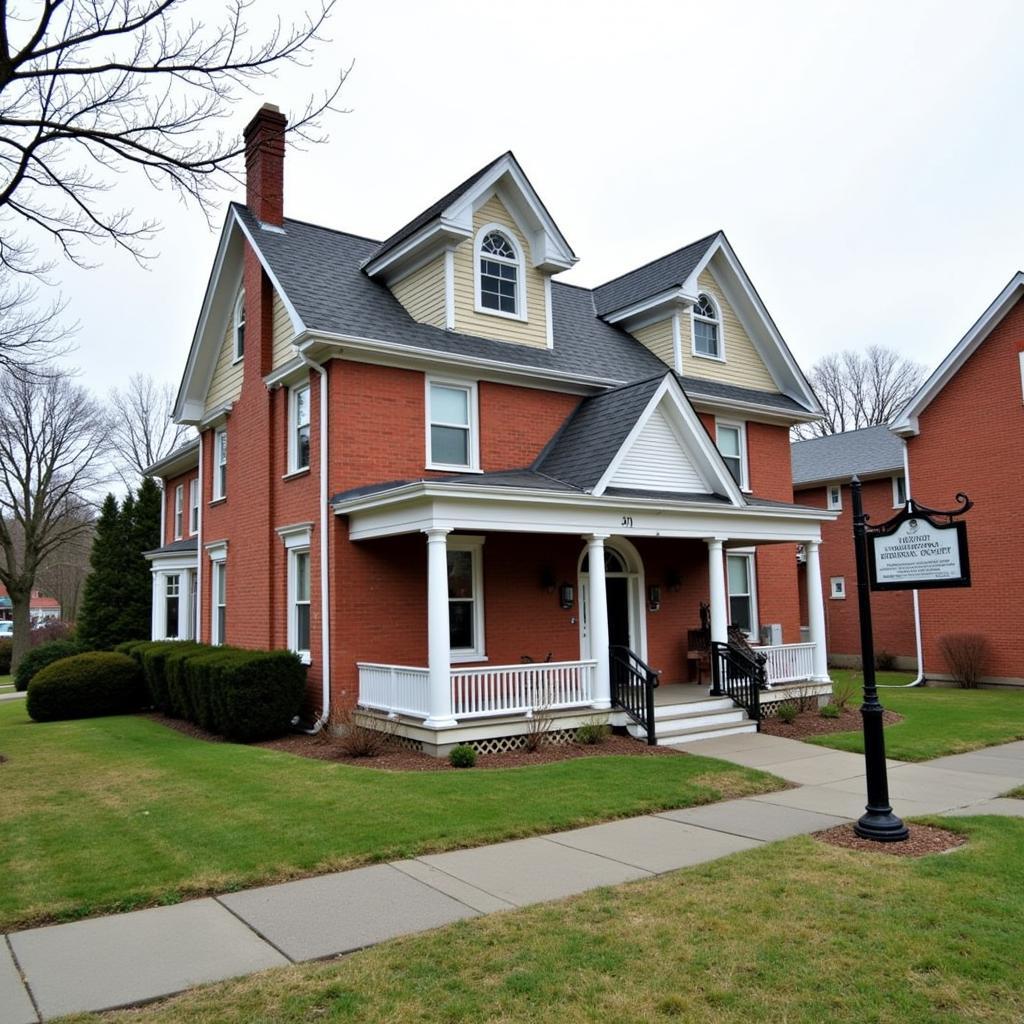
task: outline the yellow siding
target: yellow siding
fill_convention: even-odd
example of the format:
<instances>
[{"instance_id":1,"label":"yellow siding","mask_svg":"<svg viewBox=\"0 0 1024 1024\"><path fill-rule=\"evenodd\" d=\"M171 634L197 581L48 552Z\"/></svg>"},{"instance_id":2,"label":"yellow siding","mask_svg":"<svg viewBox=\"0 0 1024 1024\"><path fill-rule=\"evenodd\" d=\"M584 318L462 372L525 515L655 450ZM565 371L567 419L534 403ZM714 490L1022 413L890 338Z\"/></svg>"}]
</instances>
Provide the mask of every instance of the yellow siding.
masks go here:
<instances>
[{"instance_id":1,"label":"yellow siding","mask_svg":"<svg viewBox=\"0 0 1024 1024\"><path fill-rule=\"evenodd\" d=\"M216 406L235 401L241 392L243 369L243 360L233 363L233 326L229 319L206 397L205 408L209 410Z\"/></svg>"},{"instance_id":2,"label":"yellow siding","mask_svg":"<svg viewBox=\"0 0 1024 1024\"><path fill-rule=\"evenodd\" d=\"M547 347L546 308L544 274L530 265L530 250L526 239L501 201L495 195L474 214L474 238L463 242L456 248L454 256L455 328L459 332L506 341L541 347ZM525 256L526 322L475 311L474 253L476 232L487 223L498 223L515 237Z\"/></svg>"},{"instance_id":3,"label":"yellow siding","mask_svg":"<svg viewBox=\"0 0 1024 1024\"><path fill-rule=\"evenodd\" d=\"M670 367L674 368L674 359L672 321L671 317L665 320L639 329L633 332L633 336Z\"/></svg>"},{"instance_id":4,"label":"yellow siding","mask_svg":"<svg viewBox=\"0 0 1024 1024\"><path fill-rule=\"evenodd\" d=\"M273 300L272 368L276 368L294 357L295 352L292 342L294 332L291 319L283 302L275 290Z\"/></svg>"},{"instance_id":5,"label":"yellow siding","mask_svg":"<svg viewBox=\"0 0 1024 1024\"><path fill-rule=\"evenodd\" d=\"M698 357L693 354L692 335L692 322L686 314L682 318L683 375L713 380L738 386L774 392L778 392L778 387L761 359L747 333L710 272L706 271L699 278L699 290L707 293L716 301L721 312L725 362Z\"/></svg>"},{"instance_id":6,"label":"yellow siding","mask_svg":"<svg viewBox=\"0 0 1024 1024\"><path fill-rule=\"evenodd\" d=\"M445 302L444 255L429 262L397 283L392 288L392 292L416 321L443 328L446 324Z\"/></svg>"}]
</instances>

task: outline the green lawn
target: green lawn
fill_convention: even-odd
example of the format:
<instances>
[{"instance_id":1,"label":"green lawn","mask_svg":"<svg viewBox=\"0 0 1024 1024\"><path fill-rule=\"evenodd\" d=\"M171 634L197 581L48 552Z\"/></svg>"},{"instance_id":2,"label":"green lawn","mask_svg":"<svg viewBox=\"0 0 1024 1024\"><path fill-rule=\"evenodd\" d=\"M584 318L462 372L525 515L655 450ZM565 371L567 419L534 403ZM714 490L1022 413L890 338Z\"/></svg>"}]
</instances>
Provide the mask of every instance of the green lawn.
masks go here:
<instances>
[{"instance_id":1,"label":"green lawn","mask_svg":"<svg viewBox=\"0 0 1024 1024\"><path fill-rule=\"evenodd\" d=\"M971 837L966 848L917 860L824 847L806 836L766 846L704 866L529 909L490 916L386 944L336 961L295 966L201 989L161 1004L107 1015L106 1024L224 1024L320 1022L582 1024L677 1021L704 1024L749 1024L754 1021L818 1024L822 1021L881 1024L1018 1024L1024 1017L1024 886L1024 820L973 817L952 823Z\"/></svg>"},{"instance_id":2,"label":"green lawn","mask_svg":"<svg viewBox=\"0 0 1024 1024\"><path fill-rule=\"evenodd\" d=\"M0 675L0 693L8 693L14 691L14 685L12 676L8 674L9 675Z\"/></svg>"},{"instance_id":3,"label":"green lawn","mask_svg":"<svg viewBox=\"0 0 1024 1024\"><path fill-rule=\"evenodd\" d=\"M595 757L520 769L391 773L306 759L266 749L198 741L138 716L39 725L29 722L22 702L0 703L0 752L10 760L1 765L0 838L0 929L178 899L185 896L422 853L575 827L580 824L779 788L783 783L771 776L702 757Z\"/></svg>"},{"instance_id":4,"label":"green lawn","mask_svg":"<svg viewBox=\"0 0 1024 1024\"><path fill-rule=\"evenodd\" d=\"M968 751L1024 738L1024 690L968 690L934 687L886 688L880 690L880 699L884 707L905 716L902 722L886 728L886 755L899 760L917 761ZM863 752L863 740L860 731L814 737L810 742L849 751ZM914 677L905 673L878 673L878 683L904 683ZM860 672L832 669L833 680L849 679L861 685ZM861 702L859 689L850 706L859 707Z\"/></svg>"}]
</instances>

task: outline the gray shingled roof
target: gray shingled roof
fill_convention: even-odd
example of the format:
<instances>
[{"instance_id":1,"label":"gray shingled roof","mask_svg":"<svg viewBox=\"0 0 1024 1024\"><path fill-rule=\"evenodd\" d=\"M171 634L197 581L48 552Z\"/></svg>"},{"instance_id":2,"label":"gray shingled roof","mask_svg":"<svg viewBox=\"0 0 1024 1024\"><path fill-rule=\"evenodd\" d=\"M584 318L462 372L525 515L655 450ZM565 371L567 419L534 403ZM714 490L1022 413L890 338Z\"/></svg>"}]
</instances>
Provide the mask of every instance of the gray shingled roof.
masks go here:
<instances>
[{"instance_id":1,"label":"gray shingled roof","mask_svg":"<svg viewBox=\"0 0 1024 1024\"><path fill-rule=\"evenodd\" d=\"M692 399L706 398L731 400L772 407L784 412L804 413L808 411L803 405L786 395L770 392L745 388L700 378L694 378L677 375L677 379L686 394Z\"/></svg>"},{"instance_id":2,"label":"gray shingled roof","mask_svg":"<svg viewBox=\"0 0 1024 1024\"><path fill-rule=\"evenodd\" d=\"M602 316L659 294L669 289L681 287L699 263L711 245L721 232L716 232L605 283L594 289L595 307L598 315Z\"/></svg>"},{"instance_id":3,"label":"gray shingled roof","mask_svg":"<svg viewBox=\"0 0 1024 1024\"><path fill-rule=\"evenodd\" d=\"M794 486L829 481L849 480L854 474L864 477L892 472L902 472L904 465L902 440L885 425L879 425L794 443L791 448L793 478Z\"/></svg>"},{"instance_id":4,"label":"gray shingled roof","mask_svg":"<svg viewBox=\"0 0 1024 1024\"><path fill-rule=\"evenodd\" d=\"M181 553L197 552L197 540L194 536L193 538L178 540L158 548L143 552L143 556L166 555Z\"/></svg>"}]
</instances>

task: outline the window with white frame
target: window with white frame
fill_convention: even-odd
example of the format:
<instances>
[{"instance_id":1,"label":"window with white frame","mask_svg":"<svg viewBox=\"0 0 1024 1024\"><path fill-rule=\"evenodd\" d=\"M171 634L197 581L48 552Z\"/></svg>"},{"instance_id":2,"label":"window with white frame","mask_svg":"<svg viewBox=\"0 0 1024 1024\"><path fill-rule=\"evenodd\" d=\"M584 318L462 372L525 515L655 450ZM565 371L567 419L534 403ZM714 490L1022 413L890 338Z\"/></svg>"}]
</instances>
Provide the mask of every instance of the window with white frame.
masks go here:
<instances>
[{"instance_id":1,"label":"window with white frame","mask_svg":"<svg viewBox=\"0 0 1024 1024\"><path fill-rule=\"evenodd\" d=\"M722 359L721 332L721 318L717 305L709 295L702 292L693 308L693 350L695 355L718 359Z\"/></svg>"},{"instance_id":2,"label":"window with white frame","mask_svg":"<svg viewBox=\"0 0 1024 1024\"><path fill-rule=\"evenodd\" d=\"M174 539L179 540L183 538L184 507L184 485L180 484L175 487L174 508Z\"/></svg>"},{"instance_id":3,"label":"window with white frame","mask_svg":"<svg viewBox=\"0 0 1024 1024\"><path fill-rule=\"evenodd\" d=\"M289 550L289 647L305 660L309 659L310 643L310 552L308 548Z\"/></svg>"},{"instance_id":4,"label":"window with white frame","mask_svg":"<svg viewBox=\"0 0 1024 1024\"><path fill-rule=\"evenodd\" d=\"M754 568L754 555L747 553L739 554L729 553L727 557L727 574L730 620L731 624L738 627L749 636L756 636L757 628L757 617Z\"/></svg>"},{"instance_id":5,"label":"window with white frame","mask_svg":"<svg viewBox=\"0 0 1024 1024\"><path fill-rule=\"evenodd\" d=\"M478 237L477 268L477 307L480 311L524 319L523 282L523 270L518 247L509 234L496 227L484 227Z\"/></svg>"},{"instance_id":6,"label":"window with white frame","mask_svg":"<svg viewBox=\"0 0 1024 1024\"><path fill-rule=\"evenodd\" d=\"M738 486L744 490L749 490L749 476L746 447L745 427L744 423L716 421L716 439L718 449L725 463Z\"/></svg>"},{"instance_id":7,"label":"window with white frame","mask_svg":"<svg viewBox=\"0 0 1024 1024\"><path fill-rule=\"evenodd\" d=\"M484 626L483 603L482 538L450 537L448 541L447 559L449 606L450 647L453 661L480 659L484 657Z\"/></svg>"},{"instance_id":8,"label":"window with white frame","mask_svg":"<svg viewBox=\"0 0 1024 1024\"><path fill-rule=\"evenodd\" d=\"M846 596L845 577L838 576L836 577L830 577L830 595L832 599L843 600Z\"/></svg>"},{"instance_id":9,"label":"window with white frame","mask_svg":"<svg viewBox=\"0 0 1024 1024\"><path fill-rule=\"evenodd\" d=\"M243 359L245 346L245 328L246 324L245 309L245 293L243 288L238 295L233 312L233 328L234 362Z\"/></svg>"},{"instance_id":10,"label":"window with white frame","mask_svg":"<svg viewBox=\"0 0 1024 1024\"><path fill-rule=\"evenodd\" d=\"M181 606L181 578L178 573L164 575L165 589L164 600L165 604L164 637L170 639L177 639L181 635L179 631L182 625Z\"/></svg>"},{"instance_id":11,"label":"window with white frame","mask_svg":"<svg viewBox=\"0 0 1024 1024\"><path fill-rule=\"evenodd\" d=\"M310 386L305 384L291 389L290 395L289 470L294 473L310 467Z\"/></svg>"},{"instance_id":12,"label":"window with white frame","mask_svg":"<svg viewBox=\"0 0 1024 1024\"><path fill-rule=\"evenodd\" d=\"M479 469L477 428L477 384L433 380L427 379L428 428L427 433L428 467L446 469Z\"/></svg>"},{"instance_id":13,"label":"window with white frame","mask_svg":"<svg viewBox=\"0 0 1024 1024\"><path fill-rule=\"evenodd\" d=\"M190 481L189 488L189 532L193 535L198 533L199 525L199 481L197 476Z\"/></svg>"},{"instance_id":14,"label":"window with white frame","mask_svg":"<svg viewBox=\"0 0 1024 1024\"><path fill-rule=\"evenodd\" d=\"M904 474L899 474L892 477L893 505L894 508L899 508L904 506L907 500L906 485L906 480Z\"/></svg>"},{"instance_id":15,"label":"window with white frame","mask_svg":"<svg viewBox=\"0 0 1024 1024\"><path fill-rule=\"evenodd\" d=\"M837 484L828 486L827 491L827 508L830 510L842 510L842 486Z\"/></svg>"},{"instance_id":16,"label":"window with white frame","mask_svg":"<svg viewBox=\"0 0 1024 1024\"><path fill-rule=\"evenodd\" d=\"M221 428L214 433L213 495L214 501L226 497L227 463L227 429Z\"/></svg>"},{"instance_id":17,"label":"window with white frame","mask_svg":"<svg viewBox=\"0 0 1024 1024\"><path fill-rule=\"evenodd\" d=\"M211 642L215 645L225 644L226 639L226 618L227 602L226 579L226 559L219 559L212 562L212 592L211 613Z\"/></svg>"}]
</instances>

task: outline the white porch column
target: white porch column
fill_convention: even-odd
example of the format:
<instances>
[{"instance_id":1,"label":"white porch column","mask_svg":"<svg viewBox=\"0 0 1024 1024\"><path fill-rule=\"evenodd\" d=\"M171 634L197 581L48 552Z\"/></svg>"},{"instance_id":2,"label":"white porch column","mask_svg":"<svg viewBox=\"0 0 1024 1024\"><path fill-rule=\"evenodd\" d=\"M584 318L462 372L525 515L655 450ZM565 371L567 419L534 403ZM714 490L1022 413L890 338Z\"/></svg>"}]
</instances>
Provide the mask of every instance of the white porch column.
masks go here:
<instances>
[{"instance_id":1,"label":"white porch column","mask_svg":"<svg viewBox=\"0 0 1024 1024\"><path fill-rule=\"evenodd\" d=\"M605 567L605 553L604 544L608 534L593 534L583 536L587 543L590 657L596 661L594 707L598 709L610 709L611 703L609 632Z\"/></svg>"},{"instance_id":2,"label":"white porch column","mask_svg":"<svg viewBox=\"0 0 1024 1024\"><path fill-rule=\"evenodd\" d=\"M165 576L153 568L152 572L152 598L151 621L151 640L163 639L164 635L162 620L166 607L164 599L164 584Z\"/></svg>"},{"instance_id":3,"label":"white porch column","mask_svg":"<svg viewBox=\"0 0 1024 1024\"><path fill-rule=\"evenodd\" d=\"M450 529L432 528L423 531L427 537L427 559L428 581L427 596L428 628L429 704L430 714L423 724L428 727L443 728L456 725L452 710L448 576L447 559L447 536Z\"/></svg>"},{"instance_id":4,"label":"white porch column","mask_svg":"<svg viewBox=\"0 0 1024 1024\"><path fill-rule=\"evenodd\" d=\"M726 643L728 639L728 616L726 594L725 568L722 538L710 538L706 540L708 546L709 558L709 580L710 628L712 642Z\"/></svg>"},{"instance_id":5,"label":"white porch column","mask_svg":"<svg viewBox=\"0 0 1024 1024\"><path fill-rule=\"evenodd\" d=\"M809 637L812 644L813 677L817 681L827 682L829 678L827 664L826 633L824 603L819 553L820 541L810 541L805 544L806 560L806 586L808 603Z\"/></svg>"}]
</instances>

